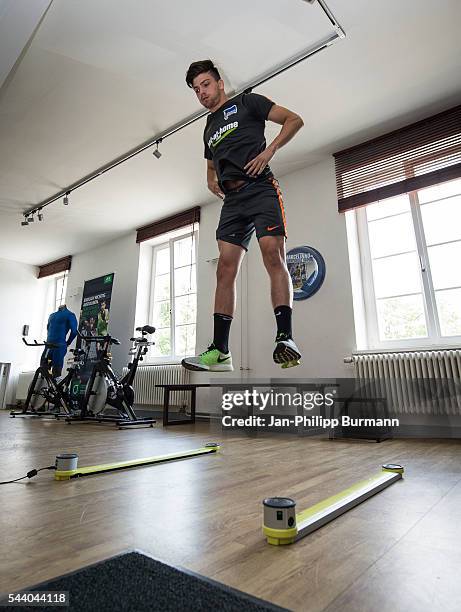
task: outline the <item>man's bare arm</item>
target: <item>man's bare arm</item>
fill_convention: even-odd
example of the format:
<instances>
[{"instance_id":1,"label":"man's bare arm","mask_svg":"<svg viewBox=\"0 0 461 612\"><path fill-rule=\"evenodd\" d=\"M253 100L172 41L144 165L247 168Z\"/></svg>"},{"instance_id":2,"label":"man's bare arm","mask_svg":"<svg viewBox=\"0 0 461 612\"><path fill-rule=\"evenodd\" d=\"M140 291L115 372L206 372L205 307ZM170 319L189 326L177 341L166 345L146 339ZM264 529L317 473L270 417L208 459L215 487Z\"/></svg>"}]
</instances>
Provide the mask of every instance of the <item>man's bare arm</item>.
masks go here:
<instances>
[{"instance_id":1,"label":"man's bare arm","mask_svg":"<svg viewBox=\"0 0 461 612\"><path fill-rule=\"evenodd\" d=\"M208 188L213 194L222 199L225 197L221 190L219 186L216 173L213 162L211 160L207 160L207 182Z\"/></svg>"},{"instance_id":2,"label":"man's bare arm","mask_svg":"<svg viewBox=\"0 0 461 612\"><path fill-rule=\"evenodd\" d=\"M268 115L267 119L278 124L282 125L282 129L275 139L267 146L265 150L247 164L245 167L246 172L251 176L256 176L260 174L272 158L277 150L291 140L296 133L300 130L304 123L301 117L288 109L277 105L273 105Z\"/></svg>"},{"instance_id":3,"label":"man's bare arm","mask_svg":"<svg viewBox=\"0 0 461 612\"><path fill-rule=\"evenodd\" d=\"M278 135L267 148L272 149L274 152L291 140L292 137L303 127L304 123L301 117L295 113L283 107L277 105L273 105L268 115L268 120L276 123L282 125L282 129Z\"/></svg>"}]
</instances>

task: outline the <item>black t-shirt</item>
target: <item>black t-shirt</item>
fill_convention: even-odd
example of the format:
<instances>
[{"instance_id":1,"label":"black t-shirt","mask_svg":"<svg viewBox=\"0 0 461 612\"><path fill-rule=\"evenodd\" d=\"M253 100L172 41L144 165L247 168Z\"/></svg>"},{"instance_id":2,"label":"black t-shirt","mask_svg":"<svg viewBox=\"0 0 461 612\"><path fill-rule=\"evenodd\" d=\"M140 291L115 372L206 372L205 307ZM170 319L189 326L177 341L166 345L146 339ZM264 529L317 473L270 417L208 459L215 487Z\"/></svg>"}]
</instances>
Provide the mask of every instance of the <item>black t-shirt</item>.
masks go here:
<instances>
[{"instance_id":1,"label":"black t-shirt","mask_svg":"<svg viewBox=\"0 0 461 612\"><path fill-rule=\"evenodd\" d=\"M242 179L251 180L244 170L245 165L266 148L266 142L264 134L265 124L268 114L274 103L264 96L252 93L243 93L228 100L218 109L208 116L204 132L205 158L213 161L220 186L222 187L224 181ZM263 176L272 176L270 168L266 166L259 178Z\"/></svg>"}]
</instances>

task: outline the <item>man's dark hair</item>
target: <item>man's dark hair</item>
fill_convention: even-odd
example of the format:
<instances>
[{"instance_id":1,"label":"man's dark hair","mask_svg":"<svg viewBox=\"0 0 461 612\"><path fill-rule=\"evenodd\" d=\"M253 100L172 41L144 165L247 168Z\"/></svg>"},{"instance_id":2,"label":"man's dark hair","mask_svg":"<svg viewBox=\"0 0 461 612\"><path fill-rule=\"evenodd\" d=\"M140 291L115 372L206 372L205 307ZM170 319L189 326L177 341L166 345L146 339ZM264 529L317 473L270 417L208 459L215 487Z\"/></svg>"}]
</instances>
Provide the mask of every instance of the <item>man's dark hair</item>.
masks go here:
<instances>
[{"instance_id":1,"label":"man's dark hair","mask_svg":"<svg viewBox=\"0 0 461 612\"><path fill-rule=\"evenodd\" d=\"M186 81L187 85L191 88L193 87L193 80L199 75L203 73L209 72L215 79L217 81L221 79L218 69L214 65L212 61L208 59L209 60L204 60L195 62L190 65L188 70L186 74Z\"/></svg>"}]
</instances>

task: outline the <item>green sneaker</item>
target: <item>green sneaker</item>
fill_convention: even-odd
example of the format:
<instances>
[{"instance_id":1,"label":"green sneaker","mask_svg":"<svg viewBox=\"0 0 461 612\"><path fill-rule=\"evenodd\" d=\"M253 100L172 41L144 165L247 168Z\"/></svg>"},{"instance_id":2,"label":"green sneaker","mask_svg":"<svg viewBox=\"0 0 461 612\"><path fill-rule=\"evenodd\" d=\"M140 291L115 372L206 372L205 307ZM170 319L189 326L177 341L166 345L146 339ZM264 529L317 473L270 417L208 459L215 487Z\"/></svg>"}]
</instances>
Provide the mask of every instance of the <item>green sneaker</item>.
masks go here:
<instances>
[{"instance_id":1,"label":"green sneaker","mask_svg":"<svg viewBox=\"0 0 461 612\"><path fill-rule=\"evenodd\" d=\"M183 359L181 363L184 368L194 371L211 371L216 372L233 371L231 352L223 353L216 348L212 343L206 351L197 356Z\"/></svg>"}]
</instances>

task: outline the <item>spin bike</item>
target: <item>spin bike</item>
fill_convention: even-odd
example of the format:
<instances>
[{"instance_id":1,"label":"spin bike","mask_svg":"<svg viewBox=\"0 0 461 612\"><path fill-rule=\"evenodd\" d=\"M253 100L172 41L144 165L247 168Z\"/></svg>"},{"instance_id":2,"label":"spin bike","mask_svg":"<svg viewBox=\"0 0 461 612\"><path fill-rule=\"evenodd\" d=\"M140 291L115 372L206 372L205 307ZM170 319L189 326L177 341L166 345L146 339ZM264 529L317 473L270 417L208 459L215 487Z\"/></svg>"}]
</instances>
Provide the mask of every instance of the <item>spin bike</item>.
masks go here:
<instances>
[{"instance_id":1,"label":"spin bike","mask_svg":"<svg viewBox=\"0 0 461 612\"><path fill-rule=\"evenodd\" d=\"M61 417L71 417L80 411L80 406L77 398L72 395L71 390L72 381L85 360L86 352L81 349L69 349L74 358L70 363L66 376L59 381L52 375L52 364L50 350L54 348L59 348L57 344L45 342L39 343L35 340L30 344L22 337L24 344L35 347L44 346L45 352L30 384L24 406L21 411L10 411L10 417L21 416L51 416L57 419Z\"/></svg>"},{"instance_id":2,"label":"spin bike","mask_svg":"<svg viewBox=\"0 0 461 612\"><path fill-rule=\"evenodd\" d=\"M82 342L89 344L94 342L99 345L98 358L93 367L85 390L85 394L82 402L80 414L67 420L80 420L100 422L115 422L119 428L137 425L147 425L152 427L156 420L148 418L138 418L134 410L134 393L133 384L139 362L143 360L143 356L147 353L149 347L155 343L148 341L146 336L155 332L155 327L147 325L136 329L142 335L130 339L133 344L129 354L133 356L133 360L128 364L128 371L122 378L118 379L111 366L110 346L120 344L119 340L108 335L104 336L85 336L79 333L78 334ZM116 415L107 414L108 407L116 410Z\"/></svg>"}]
</instances>

